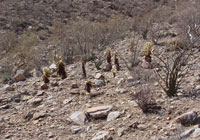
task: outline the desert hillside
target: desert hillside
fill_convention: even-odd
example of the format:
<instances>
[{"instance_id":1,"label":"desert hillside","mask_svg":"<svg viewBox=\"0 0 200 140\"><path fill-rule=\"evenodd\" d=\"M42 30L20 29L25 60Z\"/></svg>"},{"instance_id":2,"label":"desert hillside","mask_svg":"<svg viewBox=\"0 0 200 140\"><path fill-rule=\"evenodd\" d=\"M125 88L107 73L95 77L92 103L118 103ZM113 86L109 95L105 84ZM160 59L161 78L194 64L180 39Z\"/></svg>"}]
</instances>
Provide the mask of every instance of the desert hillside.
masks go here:
<instances>
[{"instance_id":1,"label":"desert hillside","mask_svg":"<svg viewBox=\"0 0 200 140\"><path fill-rule=\"evenodd\" d=\"M0 0L0 139L19 140L23 139L44 140L48 139L53 140L196 140L200 139L200 55L200 0L141 0L25 0Z\"/></svg>"}]
</instances>

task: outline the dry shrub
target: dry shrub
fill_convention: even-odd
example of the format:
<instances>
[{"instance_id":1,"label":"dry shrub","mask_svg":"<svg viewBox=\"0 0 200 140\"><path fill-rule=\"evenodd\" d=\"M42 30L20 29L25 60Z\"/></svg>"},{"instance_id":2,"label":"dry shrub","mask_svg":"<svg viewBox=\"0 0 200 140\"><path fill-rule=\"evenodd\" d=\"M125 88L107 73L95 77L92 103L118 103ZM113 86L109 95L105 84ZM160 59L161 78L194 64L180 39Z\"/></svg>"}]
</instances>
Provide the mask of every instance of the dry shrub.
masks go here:
<instances>
[{"instance_id":1,"label":"dry shrub","mask_svg":"<svg viewBox=\"0 0 200 140\"><path fill-rule=\"evenodd\" d=\"M157 104L154 99L154 96L156 95L153 95L151 90L150 87L146 86L141 86L141 87L138 92L137 92L133 95L132 95L135 100L137 100L138 105L143 112L144 113L156 113L159 109L160 111L161 107L157 105Z\"/></svg>"},{"instance_id":2,"label":"dry shrub","mask_svg":"<svg viewBox=\"0 0 200 140\"><path fill-rule=\"evenodd\" d=\"M105 22L93 22L80 20L70 23L70 25L67 25L63 23L59 22L55 22L53 25L52 31L53 35L52 34L51 40L54 40L57 44L58 48L57 48L62 54L65 63L73 63L69 61L69 60L73 61L73 57L85 55L86 56L90 56L91 54L98 53L98 51L101 51L118 39L124 38L126 31L130 29L130 25L131 23L123 17L121 16L116 16Z\"/></svg>"}]
</instances>

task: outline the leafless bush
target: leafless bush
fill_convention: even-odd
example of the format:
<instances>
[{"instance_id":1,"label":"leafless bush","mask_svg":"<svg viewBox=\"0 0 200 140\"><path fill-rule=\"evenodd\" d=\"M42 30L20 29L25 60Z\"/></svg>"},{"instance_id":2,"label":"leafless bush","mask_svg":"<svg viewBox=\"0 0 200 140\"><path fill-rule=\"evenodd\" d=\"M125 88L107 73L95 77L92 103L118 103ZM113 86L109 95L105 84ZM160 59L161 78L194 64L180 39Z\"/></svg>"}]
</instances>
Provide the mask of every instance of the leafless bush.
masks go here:
<instances>
[{"instance_id":1,"label":"leafless bush","mask_svg":"<svg viewBox=\"0 0 200 140\"><path fill-rule=\"evenodd\" d=\"M139 91L134 94L133 97L133 98L137 100L138 105L143 112L144 113L154 113L160 109L162 108L159 106L158 106L153 97L155 96L153 95L151 90L149 86L148 88L147 84L146 86L142 86L139 90Z\"/></svg>"},{"instance_id":2,"label":"leafless bush","mask_svg":"<svg viewBox=\"0 0 200 140\"><path fill-rule=\"evenodd\" d=\"M161 71L154 71L162 82L160 85L166 94L170 97L176 96L179 89L183 81L184 77L188 72L191 65L190 60L190 58L193 54L192 49L187 46L183 46L182 48L179 48L179 50L169 53L168 54L164 53L158 56L155 55L158 60L160 63Z\"/></svg>"},{"instance_id":3,"label":"leafless bush","mask_svg":"<svg viewBox=\"0 0 200 140\"><path fill-rule=\"evenodd\" d=\"M123 38L125 36L125 32L130 28L129 23L130 25L130 22L121 16L117 16L112 18L106 22L102 22L102 23L98 22L94 23L94 22L80 20L75 22L72 22L71 25L66 25L62 23L58 22L55 22L53 28L52 32L53 32L52 40L54 40L57 42L57 46L59 46L60 53L61 52L62 52L64 60L69 58L70 57L72 58L79 55L81 57L82 55L89 56L93 53L96 52L103 50L108 46L114 42L115 40Z\"/></svg>"}]
</instances>

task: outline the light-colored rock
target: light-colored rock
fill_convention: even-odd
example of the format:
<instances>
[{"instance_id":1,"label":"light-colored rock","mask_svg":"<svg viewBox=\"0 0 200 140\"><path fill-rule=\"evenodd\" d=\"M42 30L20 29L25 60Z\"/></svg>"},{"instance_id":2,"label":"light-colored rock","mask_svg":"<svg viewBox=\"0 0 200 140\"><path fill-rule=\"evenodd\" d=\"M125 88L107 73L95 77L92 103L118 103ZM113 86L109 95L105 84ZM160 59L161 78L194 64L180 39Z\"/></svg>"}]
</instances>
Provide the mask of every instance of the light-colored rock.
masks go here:
<instances>
[{"instance_id":1,"label":"light-colored rock","mask_svg":"<svg viewBox=\"0 0 200 140\"><path fill-rule=\"evenodd\" d=\"M14 91L14 89L11 85L7 84L3 87L1 89L0 87L0 91Z\"/></svg>"},{"instance_id":2,"label":"light-colored rock","mask_svg":"<svg viewBox=\"0 0 200 140\"><path fill-rule=\"evenodd\" d=\"M187 130L180 134L180 138L183 139L187 139L189 136L190 138L190 136L195 130L195 128L190 128L192 129Z\"/></svg>"},{"instance_id":3,"label":"light-colored rock","mask_svg":"<svg viewBox=\"0 0 200 140\"><path fill-rule=\"evenodd\" d=\"M152 67L151 63L144 60L145 61L142 61L141 67L147 69L153 68Z\"/></svg>"},{"instance_id":4,"label":"light-colored rock","mask_svg":"<svg viewBox=\"0 0 200 140\"><path fill-rule=\"evenodd\" d=\"M190 111L192 112L188 112L179 116L175 119L175 122L178 123L182 124L184 126L194 125L198 120L198 118L199 120L198 115L196 111Z\"/></svg>"},{"instance_id":5,"label":"light-colored rock","mask_svg":"<svg viewBox=\"0 0 200 140\"><path fill-rule=\"evenodd\" d=\"M72 125L71 128L72 133L75 134L83 129L81 128L83 127L76 125Z\"/></svg>"},{"instance_id":6,"label":"light-colored rock","mask_svg":"<svg viewBox=\"0 0 200 140\"><path fill-rule=\"evenodd\" d=\"M124 133L125 129L123 128L119 128L117 131L118 136L121 137Z\"/></svg>"},{"instance_id":7,"label":"light-colored rock","mask_svg":"<svg viewBox=\"0 0 200 140\"><path fill-rule=\"evenodd\" d=\"M196 138L200 138L200 128L196 128L192 134L191 137Z\"/></svg>"},{"instance_id":8,"label":"light-colored rock","mask_svg":"<svg viewBox=\"0 0 200 140\"><path fill-rule=\"evenodd\" d=\"M47 116L46 112L42 111L41 112L37 112L33 114L33 120L37 120L41 118L43 118Z\"/></svg>"},{"instance_id":9,"label":"light-colored rock","mask_svg":"<svg viewBox=\"0 0 200 140\"><path fill-rule=\"evenodd\" d=\"M125 79L123 78L122 78L116 83L119 85L125 83Z\"/></svg>"},{"instance_id":10,"label":"light-colored rock","mask_svg":"<svg viewBox=\"0 0 200 140\"><path fill-rule=\"evenodd\" d=\"M65 99L63 102L63 104L67 104L71 102L72 102L73 98L68 98L70 99Z\"/></svg>"},{"instance_id":11,"label":"light-colored rock","mask_svg":"<svg viewBox=\"0 0 200 140\"><path fill-rule=\"evenodd\" d=\"M95 79L101 80L99 79L103 80L106 78L102 75L104 74L98 73L97 73L95 77Z\"/></svg>"},{"instance_id":12,"label":"light-colored rock","mask_svg":"<svg viewBox=\"0 0 200 140\"><path fill-rule=\"evenodd\" d=\"M120 116L120 112L118 111L114 111L116 112L110 112L107 117L107 121L111 121L116 119Z\"/></svg>"},{"instance_id":13,"label":"light-colored rock","mask_svg":"<svg viewBox=\"0 0 200 140\"><path fill-rule=\"evenodd\" d=\"M32 72L33 77L37 78L35 77L41 77L42 76L42 72L39 71L35 69L32 71Z\"/></svg>"},{"instance_id":14,"label":"light-colored rock","mask_svg":"<svg viewBox=\"0 0 200 140\"><path fill-rule=\"evenodd\" d=\"M30 99L28 102L28 103L34 105L32 106L36 106L40 105L40 103L44 100L41 98L32 98L34 99Z\"/></svg>"},{"instance_id":15,"label":"light-colored rock","mask_svg":"<svg viewBox=\"0 0 200 140\"><path fill-rule=\"evenodd\" d=\"M98 107L93 107L86 110L86 111L89 115L91 117L95 119L99 119L106 118L109 112L112 108L112 106L96 106Z\"/></svg>"},{"instance_id":16,"label":"light-colored rock","mask_svg":"<svg viewBox=\"0 0 200 140\"><path fill-rule=\"evenodd\" d=\"M108 137L109 133L108 131L101 131L97 133L91 140L104 140Z\"/></svg>"},{"instance_id":17,"label":"light-colored rock","mask_svg":"<svg viewBox=\"0 0 200 140\"><path fill-rule=\"evenodd\" d=\"M148 128L148 126L144 124L140 124L136 126L138 127L137 128L142 131Z\"/></svg>"},{"instance_id":18,"label":"light-colored rock","mask_svg":"<svg viewBox=\"0 0 200 140\"><path fill-rule=\"evenodd\" d=\"M49 68L52 72L56 72L55 71L57 68L56 63L55 65L54 63L50 65Z\"/></svg>"},{"instance_id":19,"label":"light-colored rock","mask_svg":"<svg viewBox=\"0 0 200 140\"><path fill-rule=\"evenodd\" d=\"M76 123L80 125L86 124L84 123L87 122L87 118L84 111L77 111L73 113L70 117L71 120Z\"/></svg>"},{"instance_id":20,"label":"light-colored rock","mask_svg":"<svg viewBox=\"0 0 200 140\"><path fill-rule=\"evenodd\" d=\"M127 90L123 88L118 88L120 87L116 88L115 92L116 91L118 93L122 94L126 92L127 92Z\"/></svg>"}]
</instances>

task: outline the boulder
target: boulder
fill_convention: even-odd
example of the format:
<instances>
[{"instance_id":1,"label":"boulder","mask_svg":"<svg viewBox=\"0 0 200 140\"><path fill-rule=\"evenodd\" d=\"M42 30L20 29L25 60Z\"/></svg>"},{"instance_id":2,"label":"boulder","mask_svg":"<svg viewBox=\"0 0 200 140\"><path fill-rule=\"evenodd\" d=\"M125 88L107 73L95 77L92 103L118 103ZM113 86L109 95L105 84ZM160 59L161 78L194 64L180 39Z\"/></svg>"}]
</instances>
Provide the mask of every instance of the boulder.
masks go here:
<instances>
[{"instance_id":1,"label":"boulder","mask_svg":"<svg viewBox=\"0 0 200 140\"><path fill-rule=\"evenodd\" d=\"M199 120L199 119L198 115L196 111L190 111L192 112L188 112L183 114L179 116L175 119L175 122L178 123L182 124L183 126L187 126L196 124Z\"/></svg>"},{"instance_id":2,"label":"boulder","mask_svg":"<svg viewBox=\"0 0 200 140\"><path fill-rule=\"evenodd\" d=\"M28 78L30 75L28 72L22 69L18 70L17 71L15 77L14 77L16 82L21 81L27 80L25 79Z\"/></svg>"},{"instance_id":3,"label":"boulder","mask_svg":"<svg viewBox=\"0 0 200 140\"><path fill-rule=\"evenodd\" d=\"M96 107L88 108L86 111L90 117L94 118L95 119L101 119L106 118L109 112L112 108L112 106L98 106Z\"/></svg>"},{"instance_id":4,"label":"boulder","mask_svg":"<svg viewBox=\"0 0 200 140\"><path fill-rule=\"evenodd\" d=\"M87 118L84 111L77 111L73 113L70 117L71 120L76 123L80 125L86 124L84 123L87 122Z\"/></svg>"}]
</instances>

